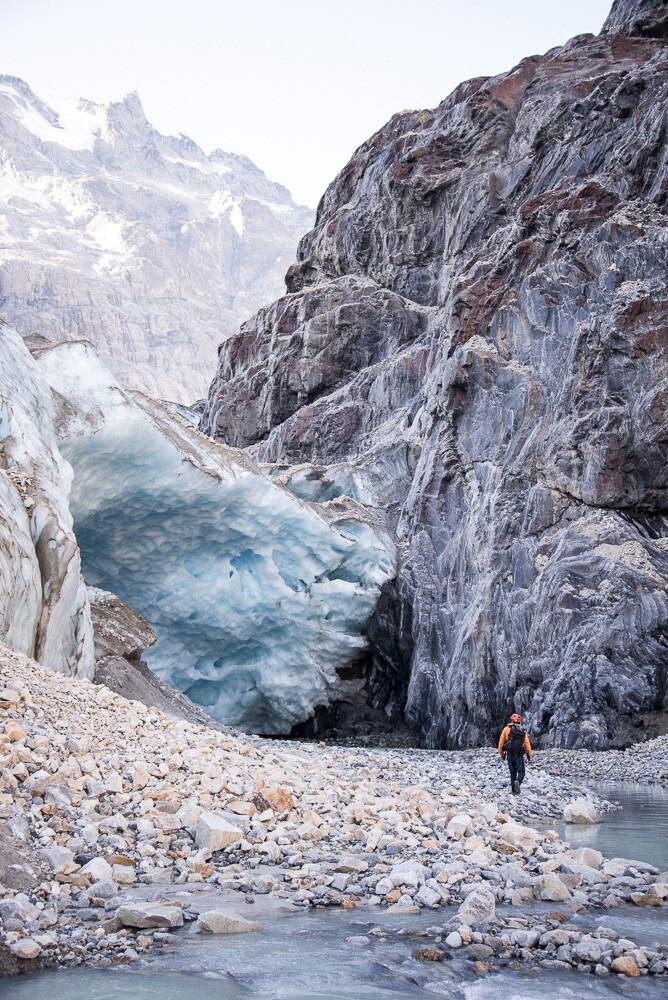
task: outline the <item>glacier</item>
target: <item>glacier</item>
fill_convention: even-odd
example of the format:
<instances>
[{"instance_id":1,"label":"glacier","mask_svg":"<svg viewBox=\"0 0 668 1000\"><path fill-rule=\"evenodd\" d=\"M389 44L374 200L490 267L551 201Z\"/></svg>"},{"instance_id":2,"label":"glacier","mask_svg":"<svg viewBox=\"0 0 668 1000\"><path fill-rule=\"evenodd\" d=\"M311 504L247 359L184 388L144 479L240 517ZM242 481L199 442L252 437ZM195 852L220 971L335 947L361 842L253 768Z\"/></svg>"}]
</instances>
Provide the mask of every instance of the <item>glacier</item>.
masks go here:
<instances>
[{"instance_id":1,"label":"glacier","mask_svg":"<svg viewBox=\"0 0 668 1000\"><path fill-rule=\"evenodd\" d=\"M145 656L152 669L218 720L260 734L287 734L319 708L353 693L363 681L344 676L346 667L366 654L365 630L385 581L395 574L394 546L366 506L342 495L317 503L299 497L243 453L205 438L170 407L139 393L122 391L87 343L62 343L39 353L38 363L61 404L61 450L74 470L70 500L86 583L113 592L143 615L157 632L158 642Z\"/></svg>"},{"instance_id":2,"label":"glacier","mask_svg":"<svg viewBox=\"0 0 668 1000\"><path fill-rule=\"evenodd\" d=\"M59 672L80 677L92 678L94 667L93 633L89 604L81 572L79 550L75 538L67 499L72 473L58 449L55 424L57 413L49 386L17 331L0 321L0 641Z\"/></svg>"}]
</instances>

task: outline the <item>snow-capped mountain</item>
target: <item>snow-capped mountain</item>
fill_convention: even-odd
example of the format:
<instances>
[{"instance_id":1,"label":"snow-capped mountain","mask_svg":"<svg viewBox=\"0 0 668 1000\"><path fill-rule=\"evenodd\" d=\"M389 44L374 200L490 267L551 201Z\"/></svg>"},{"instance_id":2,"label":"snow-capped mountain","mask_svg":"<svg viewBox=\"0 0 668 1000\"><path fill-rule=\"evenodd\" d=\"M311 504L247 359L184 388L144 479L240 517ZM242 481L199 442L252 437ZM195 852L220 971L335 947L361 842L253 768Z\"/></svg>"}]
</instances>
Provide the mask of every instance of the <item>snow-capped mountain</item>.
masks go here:
<instances>
[{"instance_id":1,"label":"snow-capped mountain","mask_svg":"<svg viewBox=\"0 0 668 1000\"><path fill-rule=\"evenodd\" d=\"M283 291L283 275L293 258L299 237L312 225L312 211L296 205L285 187L271 181L247 158L217 150L208 156L187 136L163 136L149 124L136 93L108 106L81 100L74 106L48 106L20 79L0 75L0 315L23 332L43 332L55 339L90 339L121 383L185 403L204 393L215 363L217 345L258 307Z\"/></svg>"}]
</instances>

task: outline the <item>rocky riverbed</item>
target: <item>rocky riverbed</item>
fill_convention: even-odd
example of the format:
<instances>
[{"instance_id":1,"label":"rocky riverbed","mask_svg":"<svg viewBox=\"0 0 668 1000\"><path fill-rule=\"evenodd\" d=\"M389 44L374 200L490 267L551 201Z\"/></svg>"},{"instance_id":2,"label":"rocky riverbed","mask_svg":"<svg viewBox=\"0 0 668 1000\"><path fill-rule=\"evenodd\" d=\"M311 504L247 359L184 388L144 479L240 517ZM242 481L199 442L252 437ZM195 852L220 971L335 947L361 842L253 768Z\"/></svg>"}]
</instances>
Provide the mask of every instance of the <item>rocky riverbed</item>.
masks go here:
<instances>
[{"instance_id":1,"label":"rocky riverbed","mask_svg":"<svg viewBox=\"0 0 668 1000\"><path fill-rule=\"evenodd\" d=\"M668 897L668 875L645 863L604 857L589 846L572 851L546 824L546 818L598 819L609 807L564 773L547 773L538 754L519 799L509 794L505 769L491 749L456 753L377 750L270 741L179 720L123 698L104 686L57 675L3 648L0 657L0 814L5 823L0 844L0 937L6 972L51 965L128 963L147 953L173 948L185 923L201 934L261 933L262 923L286 913L318 907L354 908L367 915L392 912L405 936L418 915L433 912L428 929L415 927L415 957L428 963L464 953L480 973L511 963L630 976L667 973L668 949L641 946L604 924L588 930L574 921L579 913L628 905L660 907Z\"/></svg>"},{"instance_id":2,"label":"rocky riverbed","mask_svg":"<svg viewBox=\"0 0 668 1000\"><path fill-rule=\"evenodd\" d=\"M593 781L622 781L658 785L668 788L668 735L663 735L654 739L635 744L623 750L612 750L602 753L583 750L548 750L542 753L540 758L542 767L555 776L565 776L576 780Z\"/></svg>"}]
</instances>

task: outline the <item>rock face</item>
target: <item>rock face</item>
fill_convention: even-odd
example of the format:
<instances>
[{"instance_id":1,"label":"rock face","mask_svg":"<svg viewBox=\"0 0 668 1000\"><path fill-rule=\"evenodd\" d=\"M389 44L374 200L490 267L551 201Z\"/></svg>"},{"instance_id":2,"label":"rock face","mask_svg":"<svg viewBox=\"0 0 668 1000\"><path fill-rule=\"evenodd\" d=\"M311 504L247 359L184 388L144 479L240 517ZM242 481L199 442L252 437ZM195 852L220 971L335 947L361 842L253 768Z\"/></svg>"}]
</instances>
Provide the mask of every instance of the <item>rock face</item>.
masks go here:
<instances>
[{"instance_id":1,"label":"rock face","mask_svg":"<svg viewBox=\"0 0 668 1000\"><path fill-rule=\"evenodd\" d=\"M668 618L668 251L665 105L668 95L665 4L616 2L600 36L582 35L545 55L527 58L507 74L465 82L434 110L399 114L357 151L320 202L315 228L302 240L283 298L261 311L223 345L201 426L216 438L249 450L256 459L286 464L283 480L299 495L314 499L349 494L382 511L402 547L397 579L386 587L368 632L374 647L369 686L371 701L407 718L428 746L470 746L491 738L514 705L546 745L603 747L625 736L628 724L665 709Z\"/></svg>"},{"instance_id":2,"label":"rock face","mask_svg":"<svg viewBox=\"0 0 668 1000\"><path fill-rule=\"evenodd\" d=\"M87 588L93 625L95 657L94 681L107 687L126 698L139 701L148 706L155 707L175 717L202 724L213 724L211 719L180 692L165 682L153 672L142 658L142 653L156 643L157 636L145 619L113 594L93 587Z\"/></svg>"},{"instance_id":3,"label":"rock face","mask_svg":"<svg viewBox=\"0 0 668 1000\"><path fill-rule=\"evenodd\" d=\"M88 599L81 574L79 550L73 533L68 501L71 471L58 450L55 427L56 409L49 387L18 333L6 325L0 325L0 641L62 673L92 678L94 666L93 634Z\"/></svg>"},{"instance_id":4,"label":"rock face","mask_svg":"<svg viewBox=\"0 0 668 1000\"><path fill-rule=\"evenodd\" d=\"M22 80L0 75L0 202L0 313L24 334L37 330L56 340L86 338L94 342L108 365L126 385L186 403L205 392L219 341L259 306L281 293L283 272L292 259L299 238L312 223L312 211L295 205L286 189L270 180L248 159L218 150L208 156L186 136L163 136L148 123L136 93L106 107L83 100L75 107L49 108Z\"/></svg>"}]
</instances>

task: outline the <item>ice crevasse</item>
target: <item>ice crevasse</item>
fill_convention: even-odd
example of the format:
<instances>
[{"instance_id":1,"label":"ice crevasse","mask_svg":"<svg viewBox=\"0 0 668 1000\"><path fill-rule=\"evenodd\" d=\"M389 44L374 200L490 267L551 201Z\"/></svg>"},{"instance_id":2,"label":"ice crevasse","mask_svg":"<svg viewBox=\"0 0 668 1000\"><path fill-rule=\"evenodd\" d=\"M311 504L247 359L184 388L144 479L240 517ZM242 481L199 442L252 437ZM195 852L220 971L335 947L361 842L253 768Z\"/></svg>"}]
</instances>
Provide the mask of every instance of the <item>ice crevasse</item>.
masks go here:
<instances>
[{"instance_id":1,"label":"ice crevasse","mask_svg":"<svg viewBox=\"0 0 668 1000\"><path fill-rule=\"evenodd\" d=\"M316 707L345 696L347 683L338 672L364 653L364 631L385 581L394 575L394 545L363 506L345 498L319 504L303 501L264 474L244 453L209 441L166 406L142 395L123 393L87 343L59 344L39 355L39 365L61 404L61 449L74 471L70 503L87 583L113 592L145 616L158 633L158 642L146 657L154 670L217 719L259 733L288 733L294 724L308 718Z\"/></svg>"}]
</instances>

